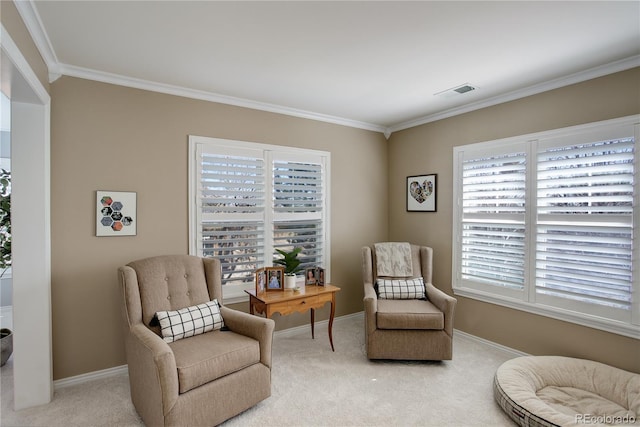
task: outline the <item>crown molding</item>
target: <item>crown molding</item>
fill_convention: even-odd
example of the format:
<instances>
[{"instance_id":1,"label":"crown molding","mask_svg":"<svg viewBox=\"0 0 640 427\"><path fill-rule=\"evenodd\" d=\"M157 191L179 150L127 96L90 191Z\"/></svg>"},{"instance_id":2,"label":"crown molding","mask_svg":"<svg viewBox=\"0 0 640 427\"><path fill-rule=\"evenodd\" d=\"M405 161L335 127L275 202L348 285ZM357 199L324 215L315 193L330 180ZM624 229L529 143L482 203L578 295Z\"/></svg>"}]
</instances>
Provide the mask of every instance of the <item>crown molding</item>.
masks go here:
<instances>
[{"instance_id":1,"label":"crown molding","mask_svg":"<svg viewBox=\"0 0 640 427\"><path fill-rule=\"evenodd\" d=\"M640 66L640 55L636 55L628 58L555 79L483 100L457 107L433 114L414 119L393 125L388 128L389 133L407 129L484 108L519 99L555 89L567 86Z\"/></svg>"},{"instance_id":2,"label":"crown molding","mask_svg":"<svg viewBox=\"0 0 640 427\"><path fill-rule=\"evenodd\" d=\"M12 66L19 70L19 74L23 77L25 82L31 89L37 98L42 104L46 104L50 102L50 95L42 84L24 56L8 32L2 24L0 24L0 48L2 52L10 62Z\"/></svg>"},{"instance_id":3,"label":"crown molding","mask_svg":"<svg viewBox=\"0 0 640 427\"><path fill-rule=\"evenodd\" d=\"M386 128L378 125L309 111L273 104L219 94L162 83L84 68L65 64L58 64L58 71L63 75L145 90L212 102L230 105L313 120L378 132L384 133Z\"/></svg>"},{"instance_id":4,"label":"crown molding","mask_svg":"<svg viewBox=\"0 0 640 427\"><path fill-rule=\"evenodd\" d=\"M44 28L44 26L37 10L32 0L26 1L13 1L30 34L48 69L50 82L55 81L51 76L59 75L57 70L58 64L58 60L50 40Z\"/></svg>"}]
</instances>

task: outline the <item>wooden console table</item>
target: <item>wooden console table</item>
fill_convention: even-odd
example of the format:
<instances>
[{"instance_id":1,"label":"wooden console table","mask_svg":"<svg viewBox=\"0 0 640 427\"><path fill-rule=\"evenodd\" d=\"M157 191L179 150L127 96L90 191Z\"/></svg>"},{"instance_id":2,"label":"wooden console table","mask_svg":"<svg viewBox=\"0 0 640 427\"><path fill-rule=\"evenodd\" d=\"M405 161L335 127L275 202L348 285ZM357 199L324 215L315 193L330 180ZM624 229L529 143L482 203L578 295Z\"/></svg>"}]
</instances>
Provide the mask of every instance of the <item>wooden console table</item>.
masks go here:
<instances>
[{"instance_id":1,"label":"wooden console table","mask_svg":"<svg viewBox=\"0 0 640 427\"><path fill-rule=\"evenodd\" d=\"M312 339L314 339L314 331L315 309L323 307L327 302L331 303L331 308L328 326L328 333L332 351L335 351L332 338L332 327L335 311L335 296L336 292L341 291L339 287L331 285L318 286L314 285L302 286L299 291L287 290L275 292L266 292L256 295L255 290L248 290L244 291L250 296L249 306L251 314L259 313L264 315L269 319L274 313L278 312L282 315L288 315L295 312L303 313L310 309L311 315L311 327Z\"/></svg>"}]
</instances>

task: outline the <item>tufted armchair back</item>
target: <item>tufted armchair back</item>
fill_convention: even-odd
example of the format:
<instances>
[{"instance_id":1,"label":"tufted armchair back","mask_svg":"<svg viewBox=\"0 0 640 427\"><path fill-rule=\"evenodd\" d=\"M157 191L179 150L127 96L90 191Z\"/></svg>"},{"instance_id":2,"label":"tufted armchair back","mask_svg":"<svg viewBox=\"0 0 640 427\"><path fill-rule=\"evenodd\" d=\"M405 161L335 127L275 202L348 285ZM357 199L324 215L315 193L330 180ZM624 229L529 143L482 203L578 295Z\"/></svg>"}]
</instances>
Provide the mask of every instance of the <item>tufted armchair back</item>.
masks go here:
<instances>
[{"instance_id":1,"label":"tufted armchair back","mask_svg":"<svg viewBox=\"0 0 640 427\"><path fill-rule=\"evenodd\" d=\"M149 258L132 262L121 268L120 273L124 275L129 283L137 283L137 294L134 285L126 297L129 324L140 322L160 336L160 327L152 323L155 313L159 311L179 309L207 302L217 298L222 305L221 274L219 259L204 259L199 257L186 255L167 255Z\"/></svg>"}]
</instances>

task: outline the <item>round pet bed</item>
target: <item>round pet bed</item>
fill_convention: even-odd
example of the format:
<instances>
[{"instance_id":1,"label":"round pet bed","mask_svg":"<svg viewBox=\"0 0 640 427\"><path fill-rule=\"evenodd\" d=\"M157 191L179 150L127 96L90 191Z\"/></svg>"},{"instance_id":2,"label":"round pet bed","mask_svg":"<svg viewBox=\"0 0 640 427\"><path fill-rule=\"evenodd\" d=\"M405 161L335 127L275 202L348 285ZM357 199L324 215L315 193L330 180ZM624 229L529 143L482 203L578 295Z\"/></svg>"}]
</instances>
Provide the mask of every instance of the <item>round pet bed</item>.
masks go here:
<instances>
[{"instance_id":1,"label":"round pet bed","mask_svg":"<svg viewBox=\"0 0 640 427\"><path fill-rule=\"evenodd\" d=\"M640 375L636 374L593 361L559 356L527 356L513 359L504 363L498 368L494 380L494 397L503 410L520 426L573 426L596 425L640 425Z\"/></svg>"}]
</instances>

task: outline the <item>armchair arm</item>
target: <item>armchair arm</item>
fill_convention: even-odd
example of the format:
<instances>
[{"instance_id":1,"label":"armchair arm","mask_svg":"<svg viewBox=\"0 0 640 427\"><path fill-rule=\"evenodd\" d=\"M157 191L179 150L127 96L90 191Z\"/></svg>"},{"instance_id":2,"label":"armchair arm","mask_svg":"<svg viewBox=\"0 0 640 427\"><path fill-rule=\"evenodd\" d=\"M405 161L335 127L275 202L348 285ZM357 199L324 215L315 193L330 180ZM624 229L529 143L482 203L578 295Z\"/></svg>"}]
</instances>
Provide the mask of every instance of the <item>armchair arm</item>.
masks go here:
<instances>
[{"instance_id":1,"label":"armchair arm","mask_svg":"<svg viewBox=\"0 0 640 427\"><path fill-rule=\"evenodd\" d=\"M223 306L219 307L225 324L232 331L255 339L259 341L260 349L260 359L263 364L271 369L273 331L275 327L275 322L271 319L259 317Z\"/></svg>"},{"instance_id":2,"label":"armchair arm","mask_svg":"<svg viewBox=\"0 0 640 427\"><path fill-rule=\"evenodd\" d=\"M372 333L376 328L377 297L375 290L372 283L364 282L364 302L365 320L367 333Z\"/></svg>"},{"instance_id":3,"label":"armchair arm","mask_svg":"<svg viewBox=\"0 0 640 427\"><path fill-rule=\"evenodd\" d=\"M168 414L176 403L179 392L178 375L174 355L168 344L141 323L137 323L130 328L126 343L127 359L132 388L132 397L143 407L142 412L153 413L159 413L158 409L162 409L164 415ZM158 408L154 411L152 407L161 404L163 408Z\"/></svg>"},{"instance_id":4,"label":"armchair arm","mask_svg":"<svg viewBox=\"0 0 640 427\"><path fill-rule=\"evenodd\" d=\"M454 312L457 300L438 289L431 283L425 283L427 297L437 308L443 312L444 316L444 326L445 332L452 337L453 331L453 326Z\"/></svg>"}]
</instances>

